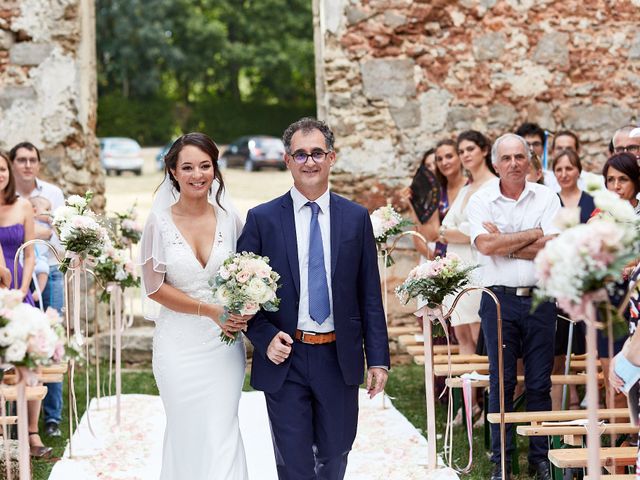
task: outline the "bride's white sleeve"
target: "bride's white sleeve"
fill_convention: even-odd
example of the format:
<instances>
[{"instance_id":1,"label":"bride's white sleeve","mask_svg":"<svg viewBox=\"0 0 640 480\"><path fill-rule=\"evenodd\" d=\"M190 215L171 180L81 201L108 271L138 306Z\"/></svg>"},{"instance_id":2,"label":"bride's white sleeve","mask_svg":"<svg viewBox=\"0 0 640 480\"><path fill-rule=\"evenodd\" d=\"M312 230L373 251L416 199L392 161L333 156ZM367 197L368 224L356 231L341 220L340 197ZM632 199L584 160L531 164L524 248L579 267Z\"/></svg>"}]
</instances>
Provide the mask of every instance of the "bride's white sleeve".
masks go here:
<instances>
[{"instance_id":1,"label":"bride's white sleeve","mask_svg":"<svg viewBox=\"0 0 640 480\"><path fill-rule=\"evenodd\" d=\"M164 282L167 262L166 252L162 238L160 220L154 212L151 212L146 222L140 244L140 253L138 262L142 269L142 280L141 284L142 288L143 312L145 318L153 321L157 319L161 305L147 297L157 291Z\"/></svg>"}]
</instances>

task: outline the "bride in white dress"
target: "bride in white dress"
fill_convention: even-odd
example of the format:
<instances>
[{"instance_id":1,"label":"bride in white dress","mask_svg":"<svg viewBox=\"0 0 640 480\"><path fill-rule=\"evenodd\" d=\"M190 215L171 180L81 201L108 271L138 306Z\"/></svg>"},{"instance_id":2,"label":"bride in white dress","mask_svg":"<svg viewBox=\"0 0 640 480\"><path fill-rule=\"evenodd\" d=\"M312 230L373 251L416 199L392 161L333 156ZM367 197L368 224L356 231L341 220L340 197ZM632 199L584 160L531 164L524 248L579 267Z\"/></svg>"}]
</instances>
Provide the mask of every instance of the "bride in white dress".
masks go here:
<instances>
[{"instance_id":1,"label":"bride in white dress","mask_svg":"<svg viewBox=\"0 0 640 480\"><path fill-rule=\"evenodd\" d=\"M153 345L153 371L164 406L167 420L164 441L161 480L243 480L248 478L244 449L238 423L238 407L245 371L245 349L241 338L230 347L219 340L220 332L232 333L244 329L249 318L233 315L223 324L218 320L223 312L222 306L214 304L209 283L226 257L235 250L242 224L236 213L224 198L224 184L217 165L218 149L210 138L198 132L182 136L175 142L165 157L167 175L158 192L141 240L141 259L143 266L143 282L149 301L145 301L145 317L156 321Z\"/></svg>"}]
</instances>

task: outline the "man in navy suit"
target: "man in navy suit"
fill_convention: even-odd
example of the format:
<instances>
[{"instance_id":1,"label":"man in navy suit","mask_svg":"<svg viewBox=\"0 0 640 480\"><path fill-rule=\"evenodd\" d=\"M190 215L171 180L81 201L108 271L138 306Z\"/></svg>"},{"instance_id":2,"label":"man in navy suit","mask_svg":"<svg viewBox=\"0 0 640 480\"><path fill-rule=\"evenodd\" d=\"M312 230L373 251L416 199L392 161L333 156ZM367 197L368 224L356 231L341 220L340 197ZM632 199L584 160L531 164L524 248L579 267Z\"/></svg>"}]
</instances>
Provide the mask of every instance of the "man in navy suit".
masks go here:
<instances>
[{"instance_id":1,"label":"man in navy suit","mask_svg":"<svg viewBox=\"0 0 640 480\"><path fill-rule=\"evenodd\" d=\"M254 346L250 384L256 389L264 391L270 420L279 480L338 480L344 478L348 455L356 435L358 411L358 386L364 380L365 358L368 367L367 388L371 398L384 390L390 365L387 330L383 311L375 242L367 209L329 191L329 173L336 160L333 133L326 124L311 118L304 118L289 126L283 136L286 164L294 180L294 187L284 195L249 211L244 229L238 241L238 251L249 251L270 257L272 268L282 276L278 292L281 302L279 312L260 312L249 322L246 334Z\"/></svg>"}]
</instances>

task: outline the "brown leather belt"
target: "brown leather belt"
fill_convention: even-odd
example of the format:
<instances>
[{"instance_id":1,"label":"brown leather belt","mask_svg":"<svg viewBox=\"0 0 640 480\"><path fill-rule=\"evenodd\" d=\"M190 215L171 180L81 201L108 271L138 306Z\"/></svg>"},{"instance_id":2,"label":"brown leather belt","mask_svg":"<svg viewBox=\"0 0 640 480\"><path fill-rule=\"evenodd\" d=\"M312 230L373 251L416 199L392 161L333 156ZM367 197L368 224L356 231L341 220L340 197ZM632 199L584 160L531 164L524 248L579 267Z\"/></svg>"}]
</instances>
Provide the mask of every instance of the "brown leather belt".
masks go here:
<instances>
[{"instance_id":1,"label":"brown leather belt","mask_svg":"<svg viewBox=\"0 0 640 480\"><path fill-rule=\"evenodd\" d=\"M335 332L323 333L319 333L297 330L296 330L294 338L302 343L315 345L331 343L336 341L336 336Z\"/></svg>"}]
</instances>

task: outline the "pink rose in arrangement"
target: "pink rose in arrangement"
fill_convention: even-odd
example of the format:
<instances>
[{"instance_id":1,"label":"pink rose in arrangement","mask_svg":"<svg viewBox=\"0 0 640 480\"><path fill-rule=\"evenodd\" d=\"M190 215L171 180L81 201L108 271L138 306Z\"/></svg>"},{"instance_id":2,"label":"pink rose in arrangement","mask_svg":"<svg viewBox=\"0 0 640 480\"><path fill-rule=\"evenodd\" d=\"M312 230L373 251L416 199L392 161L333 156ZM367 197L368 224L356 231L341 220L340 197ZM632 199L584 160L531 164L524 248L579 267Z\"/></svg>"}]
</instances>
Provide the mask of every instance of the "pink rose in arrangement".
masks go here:
<instances>
[{"instance_id":1,"label":"pink rose in arrangement","mask_svg":"<svg viewBox=\"0 0 640 480\"><path fill-rule=\"evenodd\" d=\"M238 272L236 275L236 280L241 283L247 283L251 276L252 275L248 272L243 270L243 271Z\"/></svg>"}]
</instances>

